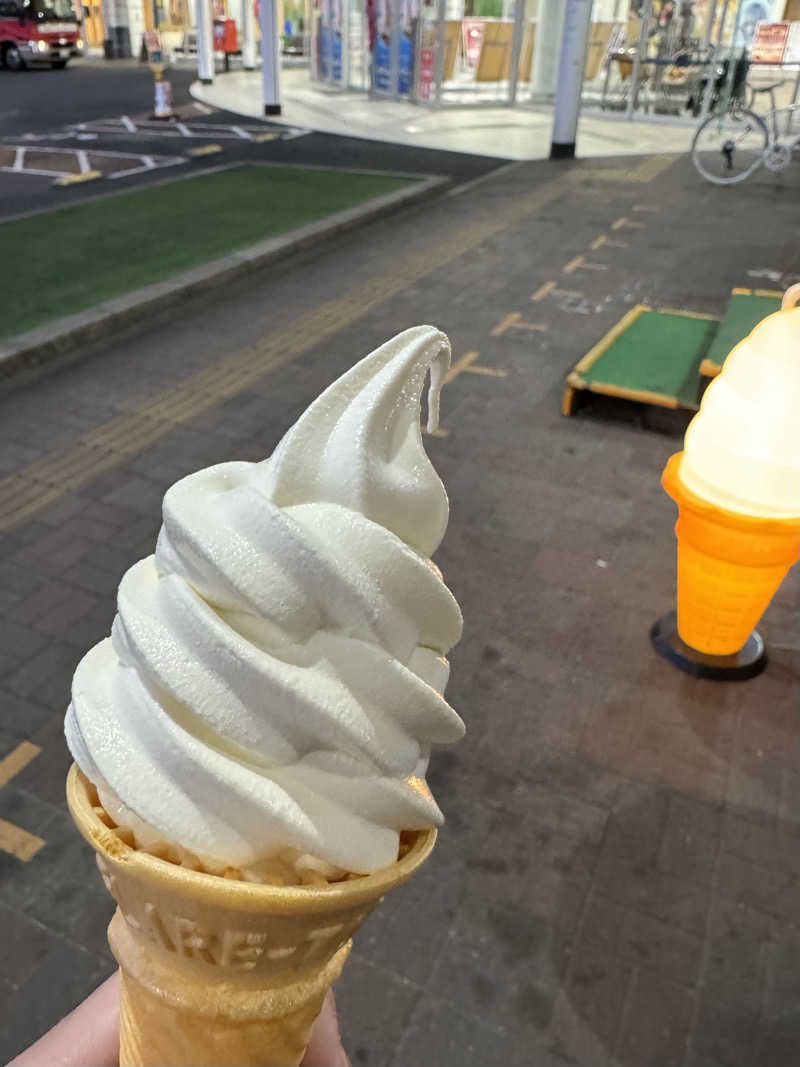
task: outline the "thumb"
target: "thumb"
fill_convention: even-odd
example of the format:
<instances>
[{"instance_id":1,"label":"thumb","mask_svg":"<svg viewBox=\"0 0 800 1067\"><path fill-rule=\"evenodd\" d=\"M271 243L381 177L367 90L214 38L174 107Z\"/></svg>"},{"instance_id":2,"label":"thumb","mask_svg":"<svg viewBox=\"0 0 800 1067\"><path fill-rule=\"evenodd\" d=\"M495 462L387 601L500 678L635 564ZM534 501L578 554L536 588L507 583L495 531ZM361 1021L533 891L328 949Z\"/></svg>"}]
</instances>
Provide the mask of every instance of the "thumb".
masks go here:
<instances>
[{"instance_id":1,"label":"thumb","mask_svg":"<svg viewBox=\"0 0 800 1067\"><path fill-rule=\"evenodd\" d=\"M333 991L328 990L320 1014L313 1024L311 1036L301 1067L350 1067L350 1062L342 1045L340 1035Z\"/></svg>"}]
</instances>

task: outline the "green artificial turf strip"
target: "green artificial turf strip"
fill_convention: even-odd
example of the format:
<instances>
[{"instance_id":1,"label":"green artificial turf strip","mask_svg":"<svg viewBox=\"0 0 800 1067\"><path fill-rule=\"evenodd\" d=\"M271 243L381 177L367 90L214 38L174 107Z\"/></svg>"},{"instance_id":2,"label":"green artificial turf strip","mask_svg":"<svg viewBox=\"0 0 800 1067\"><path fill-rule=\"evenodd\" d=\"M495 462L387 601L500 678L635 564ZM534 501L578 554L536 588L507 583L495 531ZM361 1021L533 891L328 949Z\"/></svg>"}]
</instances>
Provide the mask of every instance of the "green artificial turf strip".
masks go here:
<instances>
[{"instance_id":1,"label":"green artificial turf strip","mask_svg":"<svg viewBox=\"0 0 800 1067\"><path fill-rule=\"evenodd\" d=\"M720 324L719 330L707 354L707 358L721 367L732 350L743 338L747 336L762 319L780 309L782 298L742 294L732 294L725 314Z\"/></svg>"},{"instance_id":2,"label":"green artificial turf strip","mask_svg":"<svg viewBox=\"0 0 800 1067\"><path fill-rule=\"evenodd\" d=\"M328 170L250 166L239 167L113 196L0 225L0 254L7 267L0 292L0 336L11 336L171 276L234 251L409 185L410 179Z\"/></svg>"},{"instance_id":3,"label":"green artificial turf strip","mask_svg":"<svg viewBox=\"0 0 800 1067\"><path fill-rule=\"evenodd\" d=\"M587 383L600 383L656 393L677 398L683 407L697 407L699 380L699 366L719 324L715 321L650 310L641 313L628 328L589 369L581 374Z\"/></svg>"}]
</instances>

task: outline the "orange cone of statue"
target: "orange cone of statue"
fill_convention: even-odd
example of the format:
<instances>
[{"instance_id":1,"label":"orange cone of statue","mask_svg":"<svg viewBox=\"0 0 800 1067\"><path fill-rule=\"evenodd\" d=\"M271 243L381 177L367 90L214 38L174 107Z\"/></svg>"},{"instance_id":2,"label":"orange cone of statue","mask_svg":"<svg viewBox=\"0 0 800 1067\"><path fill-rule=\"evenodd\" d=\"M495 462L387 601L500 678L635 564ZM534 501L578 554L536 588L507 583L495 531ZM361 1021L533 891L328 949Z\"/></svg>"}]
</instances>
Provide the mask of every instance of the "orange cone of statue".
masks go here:
<instances>
[{"instance_id":1,"label":"orange cone of statue","mask_svg":"<svg viewBox=\"0 0 800 1067\"><path fill-rule=\"evenodd\" d=\"M685 449L668 460L661 482L678 506L678 632L683 642L700 652L715 655L732 655L742 649L800 552L800 310L796 307L800 286L788 290L781 310L763 320L730 354L719 376L708 387L699 410L686 432Z\"/></svg>"}]
</instances>

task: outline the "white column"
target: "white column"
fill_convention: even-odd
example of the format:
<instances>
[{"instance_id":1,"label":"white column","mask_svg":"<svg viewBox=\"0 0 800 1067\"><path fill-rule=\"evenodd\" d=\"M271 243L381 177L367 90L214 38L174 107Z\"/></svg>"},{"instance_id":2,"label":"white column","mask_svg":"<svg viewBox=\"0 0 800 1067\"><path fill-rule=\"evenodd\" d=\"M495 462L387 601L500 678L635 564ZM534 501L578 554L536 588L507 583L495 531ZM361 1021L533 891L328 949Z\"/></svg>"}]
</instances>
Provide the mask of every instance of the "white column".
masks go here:
<instances>
[{"instance_id":1,"label":"white column","mask_svg":"<svg viewBox=\"0 0 800 1067\"><path fill-rule=\"evenodd\" d=\"M574 158L575 147L588 40L591 22L592 0L567 0L557 79L550 158Z\"/></svg>"},{"instance_id":2,"label":"white column","mask_svg":"<svg viewBox=\"0 0 800 1067\"><path fill-rule=\"evenodd\" d=\"M245 70L254 70L256 58L256 42L254 9L253 0L241 0L241 25L242 41L241 45L243 65Z\"/></svg>"},{"instance_id":3,"label":"white column","mask_svg":"<svg viewBox=\"0 0 800 1067\"><path fill-rule=\"evenodd\" d=\"M534 42L534 51L531 80L531 93L534 99L551 98L555 92L558 73L558 60L567 0L540 0Z\"/></svg>"},{"instance_id":4,"label":"white column","mask_svg":"<svg viewBox=\"0 0 800 1067\"><path fill-rule=\"evenodd\" d=\"M277 115L281 114L279 75L280 54L277 21L277 0L260 0L260 18L262 69L262 91L264 115Z\"/></svg>"},{"instance_id":5,"label":"white column","mask_svg":"<svg viewBox=\"0 0 800 1067\"><path fill-rule=\"evenodd\" d=\"M211 0L196 0L197 63L198 67L198 78L202 84L212 84L214 77L213 26L211 15Z\"/></svg>"}]
</instances>

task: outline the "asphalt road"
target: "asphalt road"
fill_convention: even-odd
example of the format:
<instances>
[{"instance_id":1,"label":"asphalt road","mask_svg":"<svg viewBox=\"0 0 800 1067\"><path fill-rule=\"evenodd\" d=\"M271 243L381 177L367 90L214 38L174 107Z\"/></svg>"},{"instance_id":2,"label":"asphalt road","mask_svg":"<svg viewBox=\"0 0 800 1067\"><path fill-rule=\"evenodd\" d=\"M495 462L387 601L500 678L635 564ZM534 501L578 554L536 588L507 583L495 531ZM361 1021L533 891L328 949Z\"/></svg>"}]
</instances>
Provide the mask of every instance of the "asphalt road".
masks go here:
<instances>
[{"instance_id":1,"label":"asphalt road","mask_svg":"<svg viewBox=\"0 0 800 1067\"><path fill-rule=\"evenodd\" d=\"M0 68L0 137L21 136L28 132L56 132L68 124L114 115L143 112L152 106L152 75L146 65L131 61L106 61L90 59L75 60L63 71L33 69L17 73ZM189 88L196 75L189 66L169 70L176 105L190 103Z\"/></svg>"},{"instance_id":2,"label":"asphalt road","mask_svg":"<svg viewBox=\"0 0 800 1067\"><path fill-rule=\"evenodd\" d=\"M192 127L195 137L167 136L169 128L127 130L120 118L148 120L153 104L152 76L146 66L133 61L110 62L90 59L77 61L64 71L34 70L17 73L0 70L0 219L53 208L140 184L189 174L191 170L252 160L445 175L457 183L468 181L503 165L503 160L451 152L441 152L306 131L297 137L283 125L254 122L222 111L205 114L197 110L188 92L195 75L191 66L173 68L168 71L176 110ZM62 188L54 186L53 168L62 164L66 172L79 170L74 151L89 151L89 166L107 176L94 182ZM102 154L108 152L155 159L155 167L123 178L108 178L114 168ZM205 137L202 126L241 125L277 134L276 139L257 144L225 131L209 130ZM193 149L217 143L221 150L212 155L190 156ZM135 158L121 161L116 170L135 169L142 164ZM168 169L161 169L162 161L182 157ZM40 154L48 148L57 150L46 159ZM88 131L71 128L88 123ZM112 120L97 129L97 120ZM34 174L38 168L49 173Z\"/></svg>"}]
</instances>

